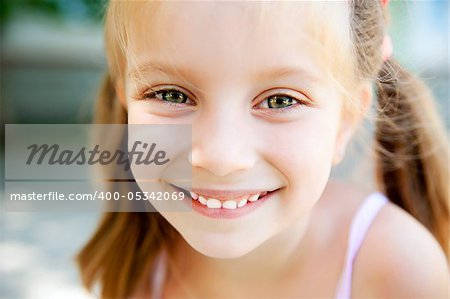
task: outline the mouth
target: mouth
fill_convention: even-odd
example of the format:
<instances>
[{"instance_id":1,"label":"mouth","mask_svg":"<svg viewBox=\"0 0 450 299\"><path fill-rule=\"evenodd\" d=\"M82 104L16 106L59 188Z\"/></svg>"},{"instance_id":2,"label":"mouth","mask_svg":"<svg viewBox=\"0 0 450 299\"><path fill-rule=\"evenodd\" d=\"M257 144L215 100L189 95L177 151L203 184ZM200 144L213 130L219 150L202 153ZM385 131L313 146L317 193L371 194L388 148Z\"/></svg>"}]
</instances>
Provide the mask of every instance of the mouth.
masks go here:
<instances>
[{"instance_id":1,"label":"mouth","mask_svg":"<svg viewBox=\"0 0 450 299\"><path fill-rule=\"evenodd\" d=\"M215 191L200 189L194 189L198 192L188 191L175 185L169 184L178 191L185 193L185 202L190 204L193 210L205 216L213 218L225 218L225 219L241 217L253 211L261 205L281 189L281 188L269 191L270 190L264 191L244 191L240 192L236 191Z\"/></svg>"}]
</instances>

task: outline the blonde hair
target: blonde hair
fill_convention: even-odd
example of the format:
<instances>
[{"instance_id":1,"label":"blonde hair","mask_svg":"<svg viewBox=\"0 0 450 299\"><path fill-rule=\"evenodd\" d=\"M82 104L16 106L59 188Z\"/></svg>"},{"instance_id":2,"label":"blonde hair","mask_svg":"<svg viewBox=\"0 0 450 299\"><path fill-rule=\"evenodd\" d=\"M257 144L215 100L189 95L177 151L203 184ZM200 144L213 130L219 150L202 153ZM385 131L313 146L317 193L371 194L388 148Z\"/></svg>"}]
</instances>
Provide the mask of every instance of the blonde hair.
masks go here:
<instances>
[{"instance_id":1,"label":"blonde hair","mask_svg":"<svg viewBox=\"0 0 450 299\"><path fill-rule=\"evenodd\" d=\"M378 101L378 113L376 125L376 177L380 190L384 191L388 198L411 214L428 228L440 243L448 258L449 252L447 245L449 233L449 205L447 139L436 112L431 94L424 84L416 77L410 74L392 59L382 61L381 47L386 27L386 14L378 1L364 1L354 0L349 2L350 10L350 36L354 61L350 64L357 79L375 81ZM120 213L105 213L95 233L78 255L77 260L83 283L88 289L92 289L97 281L101 283L101 298L124 298L131 295L142 282L149 277L157 256L161 251L169 248L179 235L169 223L158 213L141 213L124 212ZM105 35L109 71L106 75L102 84L98 101L96 122L109 124L116 123L127 123L127 113L123 106L119 104L114 88L125 67L126 33L126 19L117 2L113 1L109 5L106 18ZM139 8L131 1L132 9L138 14Z\"/></svg>"}]
</instances>

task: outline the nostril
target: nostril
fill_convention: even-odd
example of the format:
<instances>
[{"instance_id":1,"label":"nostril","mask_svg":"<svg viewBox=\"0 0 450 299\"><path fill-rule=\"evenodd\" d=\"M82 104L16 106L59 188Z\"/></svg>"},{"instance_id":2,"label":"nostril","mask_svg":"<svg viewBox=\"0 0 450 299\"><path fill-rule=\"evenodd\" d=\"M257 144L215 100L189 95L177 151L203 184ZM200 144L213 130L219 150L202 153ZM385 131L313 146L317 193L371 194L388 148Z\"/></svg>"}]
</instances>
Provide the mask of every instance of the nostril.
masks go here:
<instances>
[{"instance_id":1,"label":"nostril","mask_svg":"<svg viewBox=\"0 0 450 299\"><path fill-rule=\"evenodd\" d=\"M209 140L203 140L193 144L188 159L193 168L206 172L217 177L225 177L251 169L254 167L258 159L257 153L251 151L251 147L242 145L241 143L232 142L214 141L218 138L212 138Z\"/></svg>"}]
</instances>

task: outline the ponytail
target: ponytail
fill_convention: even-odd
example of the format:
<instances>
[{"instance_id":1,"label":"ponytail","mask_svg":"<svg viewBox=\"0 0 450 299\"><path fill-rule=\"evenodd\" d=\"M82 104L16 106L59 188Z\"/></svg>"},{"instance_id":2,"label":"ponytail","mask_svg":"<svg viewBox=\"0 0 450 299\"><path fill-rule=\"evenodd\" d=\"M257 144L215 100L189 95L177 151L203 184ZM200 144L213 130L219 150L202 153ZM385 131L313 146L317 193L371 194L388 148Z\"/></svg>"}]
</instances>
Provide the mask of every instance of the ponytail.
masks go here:
<instances>
[{"instance_id":1,"label":"ponytail","mask_svg":"<svg viewBox=\"0 0 450 299\"><path fill-rule=\"evenodd\" d=\"M406 71L396 62L387 59L378 75L377 90L379 116L376 126L376 178L380 188L390 200L411 214L431 231L439 242L448 257L450 253L448 248L449 226L449 175L448 144L447 139L433 103L432 95L423 82Z\"/></svg>"},{"instance_id":2,"label":"ponytail","mask_svg":"<svg viewBox=\"0 0 450 299\"><path fill-rule=\"evenodd\" d=\"M170 228L163 217L158 213L120 212L105 212L95 233L89 241L77 255L77 264L81 271L81 278L83 285L91 292L96 282L100 282L100 291L99 298L128 298L143 285L151 290L149 283L150 274L158 255L173 232L166 230Z\"/></svg>"},{"instance_id":3,"label":"ponytail","mask_svg":"<svg viewBox=\"0 0 450 299\"><path fill-rule=\"evenodd\" d=\"M159 213L149 212L105 212L94 234L78 253L76 257L76 262L80 272L82 283L89 291L93 291L96 283L100 282L100 291L99 298L129 298L143 284L151 291L151 287L148 282L152 270L157 259L158 254L166 248L171 248L170 244L176 239L177 235L172 227ZM106 74L101 85L97 101L95 123L100 124L127 124L127 113L125 109L117 98L113 82L110 76ZM116 184L111 188L121 188L122 195L138 186L133 181L126 184ZM97 138L103 138L119 145L123 140L124 136L118 132L118 136L97 136Z\"/></svg>"}]
</instances>

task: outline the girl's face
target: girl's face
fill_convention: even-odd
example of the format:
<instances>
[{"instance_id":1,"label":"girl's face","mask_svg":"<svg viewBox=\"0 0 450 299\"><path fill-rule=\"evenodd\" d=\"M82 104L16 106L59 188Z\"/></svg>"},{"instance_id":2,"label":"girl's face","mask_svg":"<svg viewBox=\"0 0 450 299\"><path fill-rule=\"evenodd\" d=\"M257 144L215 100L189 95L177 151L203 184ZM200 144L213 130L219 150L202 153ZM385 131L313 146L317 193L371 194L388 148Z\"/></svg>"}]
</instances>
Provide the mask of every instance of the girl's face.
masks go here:
<instances>
[{"instance_id":1,"label":"girl's face","mask_svg":"<svg viewBox=\"0 0 450 299\"><path fill-rule=\"evenodd\" d=\"M130 124L187 124L192 126L192 148L180 149L180 155L172 157L172 165L188 163L192 169L192 187L182 183L165 181L160 190L174 190L169 183L188 190L207 189L212 192L249 190L264 191L278 190L256 207L257 202L226 212L231 216L224 219L206 216L195 209L188 212L159 211L181 234L190 245L205 255L216 257L237 257L246 254L307 216L324 191L336 154L342 150L350 133L350 127L342 116L342 99L321 58L317 37L313 36L307 22L306 11L314 9L312 4L286 3L280 4L241 2L173 2L161 4L150 12L145 6L134 15L130 29L127 53L127 67L124 91ZM346 6L341 4L337 13L346 16ZM217 195L221 200L232 199L231 194L221 198ZM245 207L249 212L238 212ZM266 9L261 6L275 6ZM348 26L341 23L334 26Z\"/></svg>"}]
</instances>

